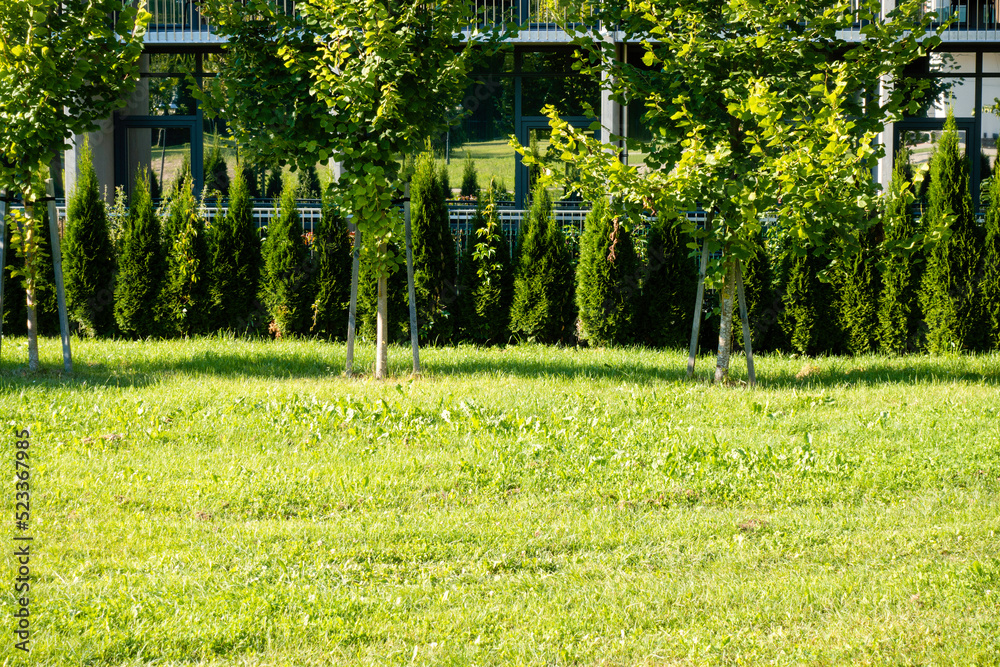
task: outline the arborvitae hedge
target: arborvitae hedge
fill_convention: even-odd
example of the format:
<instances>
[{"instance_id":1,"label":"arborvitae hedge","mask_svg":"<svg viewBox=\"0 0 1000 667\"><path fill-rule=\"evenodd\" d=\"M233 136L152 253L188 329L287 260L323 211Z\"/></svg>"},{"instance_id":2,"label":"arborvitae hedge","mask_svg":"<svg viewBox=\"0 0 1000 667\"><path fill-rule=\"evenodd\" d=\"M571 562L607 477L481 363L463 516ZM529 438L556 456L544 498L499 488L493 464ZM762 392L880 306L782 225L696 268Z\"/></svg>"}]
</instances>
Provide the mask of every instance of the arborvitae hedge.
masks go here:
<instances>
[{"instance_id":1,"label":"arborvitae hedge","mask_svg":"<svg viewBox=\"0 0 1000 667\"><path fill-rule=\"evenodd\" d=\"M947 240L936 244L930 252L919 296L928 329L926 347L931 353L975 349L982 333L982 324L978 302L976 272L978 267L980 239L974 221L969 180L968 159L960 153L959 140L953 114L949 111L943 134L932 159L926 230L945 226L947 217L954 216Z\"/></svg>"},{"instance_id":2,"label":"arborvitae hedge","mask_svg":"<svg viewBox=\"0 0 1000 667\"><path fill-rule=\"evenodd\" d=\"M221 150L220 145L216 142L204 158L203 163L204 192L209 193L213 191L219 191L223 197L228 194L230 186L230 178L227 164Z\"/></svg>"},{"instance_id":3,"label":"arborvitae hedge","mask_svg":"<svg viewBox=\"0 0 1000 667\"><path fill-rule=\"evenodd\" d=\"M307 291L308 273L308 250L303 237L303 230L295 199L295 188L289 179L281 192L280 211L268 226L263 251L263 267L260 297L271 318L271 330L278 336L302 335L308 332L311 324L310 299Z\"/></svg>"},{"instance_id":4,"label":"arborvitae hedge","mask_svg":"<svg viewBox=\"0 0 1000 667\"><path fill-rule=\"evenodd\" d=\"M106 336L114 334L115 325L113 303L115 267L115 258L108 227L105 205L101 196L89 146L85 143L82 151L76 188L70 197L67 206L67 217L62 242L64 281L69 319L80 334L90 336Z\"/></svg>"},{"instance_id":5,"label":"arborvitae hedge","mask_svg":"<svg viewBox=\"0 0 1000 667\"><path fill-rule=\"evenodd\" d=\"M313 164L298 172L298 196L302 199L321 199L322 188L317 170Z\"/></svg>"},{"instance_id":6,"label":"arborvitae hedge","mask_svg":"<svg viewBox=\"0 0 1000 667\"><path fill-rule=\"evenodd\" d=\"M662 216L653 222L647 234L647 274L643 285L640 310L641 316L639 327L643 340L656 347L685 347L689 345L698 276L697 260L690 257L690 251L683 241L673 218Z\"/></svg>"},{"instance_id":7,"label":"arborvitae hedge","mask_svg":"<svg viewBox=\"0 0 1000 667\"><path fill-rule=\"evenodd\" d=\"M575 337L574 278L570 254L565 237L553 214L550 196L544 187L539 186L534 190L532 206L523 224L515 270L514 295L511 310L511 329L513 333L542 343L571 342Z\"/></svg>"},{"instance_id":8,"label":"arborvitae hedge","mask_svg":"<svg viewBox=\"0 0 1000 667\"><path fill-rule=\"evenodd\" d=\"M877 348L878 320L878 297L880 290L879 276L876 267L878 260L878 246L881 229L877 226L860 233L857 251L846 257L836 276L836 286L838 290L839 319L843 334L844 343L848 352L855 355L869 354Z\"/></svg>"},{"instance_id":9,"label":"arborvitae hedge","mask_svg":"<svg viewBox=\"0 0 1000 667\"><path fill-rule=\"evenodd\" d=\"M777 259L777 243L764 231L754 242L751 255L741 262L745 296L751 333L752 351L760 352L784 348L784 337L778 322L783 306L780 292L776 289L775 266ZM740 347L744 346L742 324L734 325L734 342Z\"/></svg>"},{"instance_id":10,"label":"arborvitae hedge","mask_svg":"<svg viewBox=\"0 0 1000 667\"><path fill-rule=\"evenodd\" d=\"M579 313L582 337L592 344L600 346L626 344L633 339L633 322L638 292L638 260L630 231L616 224L607 201L602 198L595 203L586 219L580 246L580 256L576 271L576 303Z\"/></svg>"},{"instance_id":11,"label":"arborvitae hedge","mask_svg":"<svg viewBox=\"0 0 1000 667\"><path fill-rule=\"evenodd\" d=\"M509 321L513 290L513 281L509 245L504 235L496 206L498 192L492 181L486 194L477 196L478 202L477 213L472 225L472 233L462 258L459 274L459 317L463 337L476 343L489 345L505 343L509 338Z\"/></svg>"},{"instance_id":12,"label":"arborvitae hedge","mask_svg":"<svg viewBox=\"0 0 1000 667\"><path fill-rule=\"evenodd\" d=\"M205 221L198 213L198 205L192 193L193 180L188 176L170 203L170 217L173 236L164 239L168 251L167 260L167 280L163 292L162 327L167 333L185 336L206 333L210 330L212 322L211 271Z\"/></svg>"},{"instance_id":13,"label":"arborvitae hedge","mask_svg":"<svg viewBox=\"0 0 1000 667\"><path fill-rule=\"evenodd\" d=\"M438 176L443 199L446 201L453 198L453 193L451 188L449 171L447 163L442 163L439 178Z\"/></svg>"},{"instance_id":14,"label":"arborvitae hedge","mask_svg":"<svg viewBox=\"0 0 1000 667\"><path fill-rule=\"evenodd\" d=\"M411 213L415 291L417 302L417 313L421 339L428 342L450 340L454 333L457 267L454 237L451 232L448 209L443 196L442 187L433 157L428 153L424 153L417 160L411 183Z\"/></svg>"},{"instance_id":15,"label":"arborvitae hedge","mask_svg":"<svg viewBox=\"0 0 1000 667\"><path fill-rule=\"evenodd\" d=\"M839 299L832 284L819 280L819 273L826 267L826 262L816 251L815 247L808 247L805 253L791 258L783 301L785 309L781 317L781 324L788 338L791 349L799 353L811 355L839 353L843 346L843 336L838 319Z\"/></svg>"},{"instance_id":16,"label":"arborvitae hedge","mask_svg":"<svg viewBox=\"0 0 1000 667\"><path fill-rule=\"evenodd\" d=\"M462 184L460 193L462 197L473 197L479 195L479 190L478 177L475 163L472 158L471 153L466 152L466 157L464 162Z\"/></svg>"},{"instance_id":17,"label":"arborvitae hedge","mask_svg":"<svg viewBox=\"0 0 1000 667\"><path fill-rule=\"evenodd\" d=\"M881 351L898 354L918 349L922 335L923 317L918 296L924 266L923 255L917 248L907 251L901 247L914 243L920 229L903 194L907 183L912 180L909 150L904 146L897 155L882 224L886 241L890 248L884 259L881 281L882 285L879 301L877 339Z\"/></svg>"},{"instance_id":18,"label":"arborvitae hedge","mask_svg":"<svg viewBox=\"0 0 1000 667\"><path fill-rule=\"evenodd\" d=\"M234 177L230 190L229 210L226 216L217 219L212 237L211 266L213 274L211 282L211 298L215 329L234 331L240 334L257 330L262 323L261 307L257 299L261 268L261 245L256 223L253 218L245 172L241 170Z\"/></svg>"},{"instance_id":19,"label":"arborvitae hedge","mask_svg":"<svg viewBox=\"0 0 1000 667\"><path fill-rule=\"evenodd\" d=\"M312 307L311 333L327 339L340 339L346 336L351 283L352 245L346 221L332 205L324 204L323 215L313 241L313 266L311 294L315 295Z\"/></svg>"},{"instance_id":20,"label":"arborvitae hedge","mask_svg":"<svg viewBox=\"0 0 1000 667\"><path fill-rule=\"evenodd\" d=\"M986 238L982 256L979 295L984 311L985 336L984 347L991 350L1000 350L1000 178L995 178L990 182L989 195L989 205L986 215Z\"/></svg>"},{"instance_id":21,"label":"arborvitae hedge","mask_svg":"<svg viewBox=\"0 0 1000 667\"><path fill-rule=\"evenodd\" d=\"M125 224L122 254L119 258L119 266L114 301L114 311L119 330L126 337L143 338L159 334L157 314L165 272L165 260L161 245L160 223L153 208L149 193L147 173L141 169L136 178L129 214Z\"/></svg>"}]
</instances>

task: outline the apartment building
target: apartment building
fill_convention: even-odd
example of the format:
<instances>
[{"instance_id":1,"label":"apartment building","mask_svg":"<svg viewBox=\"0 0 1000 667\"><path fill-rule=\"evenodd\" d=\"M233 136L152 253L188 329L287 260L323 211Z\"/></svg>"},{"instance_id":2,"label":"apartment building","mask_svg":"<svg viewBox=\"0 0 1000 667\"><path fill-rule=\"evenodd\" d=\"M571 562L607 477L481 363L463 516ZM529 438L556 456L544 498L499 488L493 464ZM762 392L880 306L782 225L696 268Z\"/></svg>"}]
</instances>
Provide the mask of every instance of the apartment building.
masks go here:
<instances>
[{"instance_id":1,"label":"apartment building","mask_svg":"<svg viewBox=\"0 0 1000 667\"><path fill-rule=\"evenodd\" d=\"M529 172L507 142L512 134L525 145L534 139L541 153L545 152L548 123L540 110L553 103L575 127L589 127L595 119L586 110L594 109L605 133L644 137L641 103L624 108L603 98L598 84L572 71L572 45L546 0L473 0L481 21L516 21L524 27L503 52L478 66L463 100L456 100L455 115L462 119L442 140L441 148L458 171L468 155L475 161L481 180L493 178L508 188L516 206L524 206ZM235 162L235 153L230 146L225 119L208 119L188 88L192 80L200 85L217 73L225 41L192 0L147 0L152 15L141 65L141 79L128 104L103 121L88 135L101 181L110 194L117 185L129 189L137 166L148 165L164 190L172 183L185 160L189 162L197 184L201 184L204 151L220 146L228 161ZM883 139L889 152L877 176L884 184L890 175L893 151L904 143L910 146L915 163L928 161L950 105L955 110L961 139L972 159L972 178L976 185L992 168L1000 135L1000 116L981 111L1000 97L1000 21L995 0L927 0L926 10L956 16L938 52L912 67L913 73L938 79L944 90L916 115L886 129ZM77 150L67 152L65 166L67 187L75 181ZM639 45L618 43L619 58L637 59L642 55ZM860 26L844 35L850 39L861 39ZM282 0L286 11L294 11L294 0ZM883 0L887 10L895 0ZM608 32L607 39L616 40L615 32ZM642 156L625 156L632 163Z\"/></svg>"}]
</instances>

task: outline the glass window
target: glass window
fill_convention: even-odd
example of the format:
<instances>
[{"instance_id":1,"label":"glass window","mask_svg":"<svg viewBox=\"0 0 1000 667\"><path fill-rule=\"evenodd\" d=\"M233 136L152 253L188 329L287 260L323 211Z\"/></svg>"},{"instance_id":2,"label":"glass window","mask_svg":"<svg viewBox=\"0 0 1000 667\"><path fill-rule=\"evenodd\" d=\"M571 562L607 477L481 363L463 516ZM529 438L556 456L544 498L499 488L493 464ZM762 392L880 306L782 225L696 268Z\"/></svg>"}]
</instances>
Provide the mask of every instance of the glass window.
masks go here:
<instances>
[{"instance_id":1,"label":"glass window","mask_svg":"<svg viewBox=\"0 0 1000 667\"><path fill-rule=\"evenodd\" d=\"M943 134L943 130L907 130L901 133L901 144L910 148L910 164L916 166L929 163L939 140ZM968 138L965 130L958 130L961 153L965 154L967 150L967 144Z\"/></svg>"},{"instance_id":2,"label":"glass window","mask_svg":"<svg viewBox=\"0 0 1000 667\"><path fill-rule=\"evenodd\" d=\"M994 113L984 112L981 119L982 127L982 151L994 160L997 154L997 142L1000 137L1000 116ZM982 101L985 108L1000 102L1000 79L983 78Z\"/></svg>"},{"instance_id":3,"label":"glass window","mask_svg":"<svg viewBox=\"0 0 1000 667\"><path fill-rule=\"evenodd\" d=\"M976 71L976 53L961 53L935 52L929 55L929 68L932 73L965 73L974 74Z\"/></svg>"},{"instance_id":4,"label":"glass window","mask_svg":"<svg viewBox=\"0 0 1000 667\"><path fill-rule=\"evenodd\" d=\"M523 77L522 82L522 116L541 116L543 107L551 104L564 116L583 116L588 114L587 105L597 112L600 104L600 89L598 83L589 77L560 75L542 77Z\"/></svg>"},{"instance_id":5,"label":"glass window","mask_svg":"<svg viewBox=\"0 0 1000 667\"><path fill-rule=\"evenodd\" d=\"M152 193L155 199L168 192L179 182L182 176L190 167L191 143L191 131L187 128L129 128L127 143L128 193L133 193L137 170L141 168L148 169L152 175Z\"/></svg>"},{"instance_id":6,"label":"glass window","mask_svg":"<svg viewBox=\"0 0 1000 667\"><path fill-rule=\"evenodd\" d=\"M945 77L931 80L939 87L937 93L926 106L921 116L931 118L945 118L949 107L953 108L956 117L971 117L976 115L975 102L975 85L976 79L972 77Z\"/></svg>"},{"instance_id":7,"label":"glass window","mask_svg":"<svg viewBox=\"0 0 1000 667\"><path fill-rule=\"evenodd\" d=\"M1000 73L1000 53L994 52L985 52L983 55L983 73Z\"/></svg>"},{"instance_id":8,"label":"glass window","mask_svg":"<svg viewBox=\"0 0 1000 667\"><path fill-rule=\"evenodd\" d=\"M504 189L513 192L515 181L515 153L509 145L509 137L515 133L514 110L514 82L512 78L493 75L484 75L467 89L463 103L464 115L460 124L451 128L446 143L450 184L456 189L461 185L466 158L471 158L476 168L479 187L485 188L492 178Z\"/></svg>"}]
</instances>

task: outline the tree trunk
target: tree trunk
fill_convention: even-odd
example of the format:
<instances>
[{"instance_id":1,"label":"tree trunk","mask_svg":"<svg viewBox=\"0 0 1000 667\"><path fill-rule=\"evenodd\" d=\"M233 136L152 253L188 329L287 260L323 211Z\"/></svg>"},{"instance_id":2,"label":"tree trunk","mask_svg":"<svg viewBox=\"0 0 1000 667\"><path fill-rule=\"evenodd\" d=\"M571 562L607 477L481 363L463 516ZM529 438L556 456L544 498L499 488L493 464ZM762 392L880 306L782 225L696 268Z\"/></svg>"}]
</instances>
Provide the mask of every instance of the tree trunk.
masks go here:
<instances>
[{"instance_id":1,"label":"tree trunk","mask_svg":"<svg viewBox=\"0 0 1000 667\"><path fill-rule=\"evenodd\" d=\"M28 353L28 366L30 373L38 370L40 365L38 347L38 334L37 313L35 303L37 275L36 254L32 246L36 241L34 209L31 203L25 201L25 210L26 218L25 227L22 231L22 242L26 250L25 255L26 290Z\"/></svg>"},{"instance_id":2,"label":"tree trunk","mask_svg":"<svg viewBox=\"0 0 1000 667\"><path fill-rule=\"evenodd\" d=\"M376 348L375 379L384 379L388 372L388 320L387 287L387 276L381 271L378 280ZM379 249L379 254L383 255L386 251L386 244L382 243Z\"/></svg>"},{"instance_id":3,"label":"tree trunk","mask_svg":"<svg viewBox=\"0 0 1000 667\"><path fill-rule=\"evenodd\" d=\"M353 374L354 351L356 332L356 316L358 292L360 251L361 243L361 233L356 224L354 224L353 258L352 267L352 277L348 328L345 375L350 378Z\"/></svg>"},{"instance_id":4,"label":"tree trunk","mask_svg":"<svg viewBox=\"0 0 1000 667\"><path fill-rule=\"evenodd\" d=\"M721 312L719 336L719 343L715 376L715 383L723 383L728 381L731 352L732 335L736 279L736 266L734 258L730 258L726 266L724 282L720 295L721 301Z\"/></svg>"}]
</instances>

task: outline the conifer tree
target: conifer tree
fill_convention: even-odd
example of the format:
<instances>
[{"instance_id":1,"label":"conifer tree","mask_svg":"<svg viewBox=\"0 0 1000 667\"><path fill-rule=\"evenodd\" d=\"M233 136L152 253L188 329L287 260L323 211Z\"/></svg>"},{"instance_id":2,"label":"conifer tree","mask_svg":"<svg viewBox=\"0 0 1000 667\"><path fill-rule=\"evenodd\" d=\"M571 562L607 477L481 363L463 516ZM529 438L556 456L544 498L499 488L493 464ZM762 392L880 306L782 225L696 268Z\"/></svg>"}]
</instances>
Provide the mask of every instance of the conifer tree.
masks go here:
<instances>
[{"instance_id":1,"label":"conifer tree","mask_svg":"<svg viewBox=\"0 0 1000 667\"><path fill-rule=\"evenodd\" d=\"M515 271L514 292L511 310L511 333L542 343L570 342L575 335L574 280L570 254L564 234L557 225L548 191L540 184L534 191L532 205L523 225Z\"/></svg>"},{"instance_id":2,"label":"conifer tree","mask_svg":"<svg viewBox=\"0 0 1000 667\"><path fill-rule=\"evenodd\" d=\"M69 318L81 334L89 336L107 336L113 334L115 325L113 303L115 266L114 253L109 233L105 205L101 195L89 145L84 142L80 163L80 169L75 191L71 194L67 207L67 218L62 243L64 280Z\"/></svg>"},{"instance_id":3,"label":"conifer tree","mask_svg":"<svg viewBox=\"0 0 1000 667\"><path fill-rule=\"evenodd\" d=\"M626 344L632 340L636 298L638 290L638 260L631 234L615 220L606 199L602 198L596 201L586 219L580 246L580 256L576 271L576 303L581 324L582 338L597 346Z\"/></svg>"},{"instance_id":4,"label":"conifer tree","mask_svg":"<svg viewBox=\"0 0 1000 667\"><path fill-rule=\"evenodd\" d=\"M260 281L261 263L261 244L256 224L253 218L245 171L239 170L233 180L230 189L229 209L226 215L218 220L212 237L211 264L213 275L211 282L211 300L216 329L245 333L254 329L260 325L260 308L257 296Z\"/></svg>"},{"instance_id":5,"label":"conifer tree","mask_svg":"<svg viewBox=\"0 0 1000 667\"><path fill-rule=\"evenodd\" d=\"M1000 178L992 178L989 190L989 204L986 216L986 239L982 254L981 277L979 288L979 297L983 306L985 333L984 347L991 350L1000 350Z\"/></svg>"},{"instance_id":6,"label":"conifer tree","mask_svg":"<svg viewBox=\"0 0 1000 667\"><path fill-rule=\"evenodd\" d=\"M879 302L877 339L879 348L885 352L899 354L909 351L915 351L918 347L923 318L918 295L924 265L922 254L917 250L906 251L907 246L914 244L920 229L910 210L911 197L917 196L913 191L909 149L904 146L897 155L882 224L886 242L890 249L884 259L881 290Z\"/></svg>"},{"instance_id":7,"label":"conifer tree","mask_svg":"<svg viewBox=\"0 0 1000 667\"><path fill-rule=\"evenodd\" d=\"M466 151L463 169L463 175L461 189L461 197L476 197L479 193L478 177L475 163L470 153Z\"/></svg>"},{"instance_id":8,"label":"conifer tree","mask_svg":"<svg viewBox=\"0 0 1000 667\"><path fill-rule=\"evenodd\" d=\"M308 250L304 242L302 225L296 204L294 184L287 179L282 190L278 214L268 226L266 239L263 246L263 268L261 286L261 299L271 318L271 328L276 335L285 337L307 333L311 322L310 301L308 294Z\"/></svg>"},{"instance_id":9,"label":"conifer tree","mask_svg":"<svg viewBox=\"0 0 1000 667\"><path fill-rule=\"evenodd\" d=\"M509 246L503 234L497 207L497 185L491 181L485 195L477 195L477 213L472 224L472 233L462 259L459 277L459 305L458 309L463 335L474 342L487 345L506 342L509 337L509 321L513 287Z\"/></svg>"},{"instance_id":10,"label":"conifer tree","mask_svg":"<svg viewBox=\"0 0 1000 667\"><path fill-rule=\"evenodd\" d=\"M439 181L443 199L446 201L453 199L453 194L450 182L450 176L448 166L446 163L442 163L439 177Z\"/></svg>"},{"instance_id":11,"label":"conifer tree","mask_svg":"<svg viewBox=\"0 0 1000 667\"><path fill-rule=\"evenodd\" d=\"M821 281L819 275L826 264L814 247L808 247L805 253L791 258L786 280L783 302L785 309L781 317L781 325L793 350L802 354L813 355L838 352L842 349L843 337L837 316L839 304L834 286L827 282Z\"/></svg>"},{"instance_id":12,"label":"conifer tree","mask_svg":"<svg viewBox=\"0 0 1000 667\"><path fill-rule=\"evenodd\" d=\"M782 308L781 298L774 288L776 280L774 263L778 261L773 255L776 243L766 232L762 232L753 247L751 256L741 262L745 296L752 339L752 351L757 352L780 349L783 345L783 337L778 321ZM733 330L737 346L744 346L742 325L736 325Z\"/></svg>"},{"instance_id":13,"label":"conifer tree","mask_svg":"<svg viewBox=\"0 0 1000 667\"><path fill-rule=\"evenodd\" d=\"M315 236L312 280L314 284L311 293L315 295L312 307L311 333L327 339L337 339L343 335L347 320L351 285L351 259L352 245L346 222L340 212L325 201L322 217Z\"/></svg>"},{"instance_id":14,"label":"conifer tree","mask_svg":"<svg viewBox=\"0 0 1000 667\"><path fill-rule=\"evenodd\" d=\"M876 226L862 233L856 252L845 257L844 262L835 280L838 291L839 318L847 351L854 355L866 354L876 350L878 327L878 296L880 289L878 272L875 267L879 258L876 248L876 236L880 231Z\"/></svg>"},{"instance_id":15,"label":"conifer tree","mask_svg":"<svg viewBox=\"0 0 1000 667\"><path fill-rule=\"evenodd\" d=\"M129 214L126 220L114 300L114 312L119 331L126 337L145 338L159 333L157 315L165 267L165 262L161 246L160 223L153 208L149 192L148 173L141 168L136 178Z\"/></svg>"},{"instance_id":16,"label":"conifer tree","mask_svg":"<svg viewBox=\"0 0 1000 667\"><path fill-rule=\"evenodd\" d=\"M188 175L170 204L170 227L174 235L167 239L169 251L167 258L167 280L163 294L162 327L166 333L186 336L208 332L211 324L211 270L205 222L199 213L197 203L192 193L193 179Z\"/></svg>"},{"instance_id":17,"label":"conifer tree","mask_svg":"<svg viewBox=\"0 0 1000 667\"><path fill-rule=\"evenodd\" d=\"M418 323L421 339L429 341L449 341L454 332L454 318L456 293L455 286L457 270L456 263L455 242L450 227L449 213L442 192L442 187L432 155L426 152L418 157L411 183L411 201L414 277Z\"/></svg>"},{"instance_id":18,"label":"conifer tree","mask_svg":"<svg viewBox=\"0 0 1000 667\"><path fill-rule=\"evenodd\" d=\"M691 333L691 319L697 286L698 270L696 260L692 259L673 220L664 216L654 221L647 235L647 256L646 277L643 285L640 329L642 337L650 344L657 347L682 347L688 344Z\"/></svg>"},{"instance_id":19,"label":"conifer tree","mask_svg":"<svg viewBox=\"0 0 1000 667\"><path fill-rule=\"evenodd\" d=\"M980 241L974 221L969 180L968 158L960 154L959 139L953 113L950 109L943 134L931 162L931 184L928 194L927 229L947 228L950 233L933 247L929 254L919 296L927 327L927 350L933 353L974 349L981 331L978 305L976 272L979 258L978 245Z\"/></svg>"},{"instance_id":20,"label":"conifer tree","mask_svg":"<svg viewBox=\"0 0 1000 667\"><path fill-rule=\"evenodd\" d=\"M320 199L322 188L317 170L314 164L309 166L299 171L298 192L298 196L302 199Z\"/></svg>"},{"instance_id":21,"label":"conifer tree","mask_svg":"<svg viewBox=\"0 0 1000 667\"><path fill-rule=\"evenodd\" d=\"M214 191L218 191L223 196L227 196L230 185L230 177L228 171L228 167L217 140L203 160L203 173L204 177L203 192L208 193Z\"/></svg>"}]
</instances>

